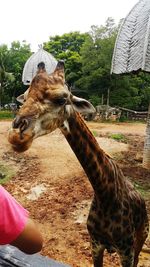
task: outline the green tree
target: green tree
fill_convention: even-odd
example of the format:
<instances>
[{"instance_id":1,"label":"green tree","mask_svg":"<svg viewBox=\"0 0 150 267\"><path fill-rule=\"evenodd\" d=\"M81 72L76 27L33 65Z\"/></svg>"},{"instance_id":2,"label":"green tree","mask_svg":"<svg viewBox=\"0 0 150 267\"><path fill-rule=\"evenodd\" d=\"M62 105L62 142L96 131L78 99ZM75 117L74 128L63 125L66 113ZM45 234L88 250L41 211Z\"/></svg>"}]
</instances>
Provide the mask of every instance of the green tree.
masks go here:
<instances>
[{"instance_id":1,"label":"green tree","mask_svg":"<svg viewBox=\"0 0 150 267\"><path fill-rule=\"evenodd\" d=\"M147 99L146 92L149 85L148 84L145 79L146 79L145 75L141 75L139 72L139 74L119 75L112 75L111 78L111 84L110 101L111 105L115 106L119 106L135 110L139 110L140 111L145 110L147 105L146 103Z\"/></svg>"},{"instance_id":2,"label":"green tree","mask_svg":"<svg viewBox=\"0 0 150 267\"><path fill-rule=\"evenodd\" d=\"M101 97L103 93L106 98L107 96L107 92L111 85L110 72L112 55L116 36L117 32L117 27L116 27L112 18L108 18L106 22L105 26L92 26L88 37L85 41L81 49L82 69L82 77L74 84L80 88L88 91L89 96L93 95L97 95Z\"/></svg>"},{"instance_id":3,"label":"green tree","mask_svg":"<svg viewBox=\"0 0 150 267\"><path fill-rule=\"evenodd\" d=\"M15 79L13 74L6 71L5 66L6 63L8 59L8 47L5 45L1 45L0 48L0 107L5 101L5 97L7 100L6 94L7 96L7 88L13 83Z\"/></svg>"},{"instance_id":4,"label":"green tree","mask_svg":"<svg viewBox=\"0 0 150 267\"><path fill-rule=\"evenodd\" d=\"M46 50L54 56L57 60L61 59L65 61L65 67L66 79L69 84L69 85L73 85L77 79L78 80L81 76L82 75L81 66L82 68L81 59L80 50L88 35L87 33L82 34L78 32L70 32L72 33L67 33L60 36L57 35L53 37L50 37L48 42L44 44L44 49Z\"/></svg>"},{"instance_id":5,"label":"green tree","mask_svg":"<svg viewBox=\"0 0 150 267\"><path fill-rule=\"evenodd\" d=\"M32 54L31 52L30 45L23 41L22 44L18 41L13 41L9 50L9 55L6 64L6 66L9 72L13 73L15 80L13 84L9 87L8 94L12 96L12 97L16 97L24 91L25 89L22 83L22 74L24 66L27 60L31 55Z\"/></svg>"}]
</instances>

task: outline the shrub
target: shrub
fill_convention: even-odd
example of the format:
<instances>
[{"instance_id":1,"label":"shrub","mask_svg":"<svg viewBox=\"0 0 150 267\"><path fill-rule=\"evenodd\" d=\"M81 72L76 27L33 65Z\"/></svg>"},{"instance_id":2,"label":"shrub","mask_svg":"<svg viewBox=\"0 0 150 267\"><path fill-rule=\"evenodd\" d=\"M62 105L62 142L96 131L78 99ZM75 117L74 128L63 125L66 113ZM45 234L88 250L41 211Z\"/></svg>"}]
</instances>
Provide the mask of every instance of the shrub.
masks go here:
<instances>
[{"instance_id":1,"label":"shrub","mask_svg":"<svg viewBox=\"0 0 150 267\"><path fill-rule=\"evenodd\" d=\"M126 137L122 134L120 133L113 133L109 135L109 138L111 138L117 141L124 142L126 143L127 141Z\"/></svg>"},{"instance_id":2,"label":"shrub","mask_svg":"<svg viewBox=\"0 0 150 267\"><path fill-rule=\"evenodd\" d=\"M0 111L0 120L7 119L12 119L14 116L14 114L10 111Z\"/></svg>"},{"instance_id":3,"label":"shrub","mask_svg":"<svg viewBox=\"0 0 150 267\"><path fill-rule=\"evenodd\" d=\"M4 167L4 163L0 162L0 184L4 184L8 182L15 174L15 170L12 169L12 167L10 167L5 164L5 165Z\"/></svg>"}]
</instances>

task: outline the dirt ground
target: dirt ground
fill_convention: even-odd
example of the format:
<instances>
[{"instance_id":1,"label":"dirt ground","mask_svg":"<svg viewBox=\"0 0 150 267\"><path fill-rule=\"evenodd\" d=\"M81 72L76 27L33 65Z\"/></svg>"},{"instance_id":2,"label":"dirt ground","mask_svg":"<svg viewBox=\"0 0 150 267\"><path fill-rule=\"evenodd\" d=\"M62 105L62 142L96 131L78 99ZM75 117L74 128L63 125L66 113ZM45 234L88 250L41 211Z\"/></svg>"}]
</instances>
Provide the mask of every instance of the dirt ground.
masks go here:
<instances>
[{"instance_id":1,"label":"dirt ground","mask_svg":"<svg viewBox=\"0 0 150 267\"><path fill-rule=\"evenodd\" d=\"M15 172L12 179L4 186L22 205L28 209L32 217L38 224L44 238L44 245L42 250L42 254L74 267L91 267L92 263L89 237L86 226L86 220L93 193L91 186L83 170L59 129L53 133L35 140L31 148L26 152L22 154L18 154L13 152L7 140L7 132L11 123L10 121L0 121L0 163L11 169ZM144 195L146 201L149 214L150 216L150 171L143 169L141 163L146 125L141 123L119 123L117 124L89 122L88 125L96 137L101 147L108 153L113 156L121 167L124 173ZM150 267L150 241L148 238L140 257L139 267ZM117 255L105 253L104 262L104 267L120 267ZM125 137L124 142L118 142L110 138L111 133L122 133Z\"/></svg>"}]
</instances>

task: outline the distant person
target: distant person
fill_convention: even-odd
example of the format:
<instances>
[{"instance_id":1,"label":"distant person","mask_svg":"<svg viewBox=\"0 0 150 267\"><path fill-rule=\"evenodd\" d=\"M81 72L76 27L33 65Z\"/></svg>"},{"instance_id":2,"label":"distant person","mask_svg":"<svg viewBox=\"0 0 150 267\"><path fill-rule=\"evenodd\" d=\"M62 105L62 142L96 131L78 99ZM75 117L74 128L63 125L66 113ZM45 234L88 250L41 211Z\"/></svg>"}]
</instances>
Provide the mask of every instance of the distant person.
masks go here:
<instances>
[{"instance_id":1,"label":"distant person","mask_svg":"<svg viewBox=\"0 0 150 267\"><path fill-rule=\"evenodd\" d=\"M43 241L41 234L38 229L36 224L29 218L29 214L27 210L22 207L1 185L0 187L0 245L4 245L9 244L14 246L18 248L25 253L29 254L33 254L38 252L42 249Z\"/></svg>"}]
</instances>

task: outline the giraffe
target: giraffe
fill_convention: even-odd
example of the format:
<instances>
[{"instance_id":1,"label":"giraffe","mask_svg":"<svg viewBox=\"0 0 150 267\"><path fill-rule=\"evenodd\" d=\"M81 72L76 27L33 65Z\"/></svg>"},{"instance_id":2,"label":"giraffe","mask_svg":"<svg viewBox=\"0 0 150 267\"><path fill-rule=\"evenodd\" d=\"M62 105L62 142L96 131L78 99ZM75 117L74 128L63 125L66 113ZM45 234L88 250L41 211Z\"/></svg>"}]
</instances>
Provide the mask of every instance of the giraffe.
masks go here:
<instances>
[{"instance_id":1,"label":"giraffe","mask_svg":"<svg viewBox=\"0 0 150 267\"><path fill-rule=\"evenodd\" d=\"M148 218L144 200L138 192L134 188L130 182L125 178L120 168L115 161L102 150L80 114L95 112L95 109L89 101L75 96L70 92L65 82L64 63L59 61L54 72L50 75L47 74L43 63L39 64L37 74L33 79L29 88L25 95L19 98L23 104L20 108L9 132L8 139L15 151L22 152L28 149L31 145L34 139L40 136L51 132L58 128L61 130L75 154L82 166L91 184L94 191L94 195L87 221L87 226L91 242L92 255L94 267L103 267L103 258L105 248L109 253L117 252L120 257L121 267L137 267L139 254L146 239L148 234Z\"/></svg>"}]
</instances>

